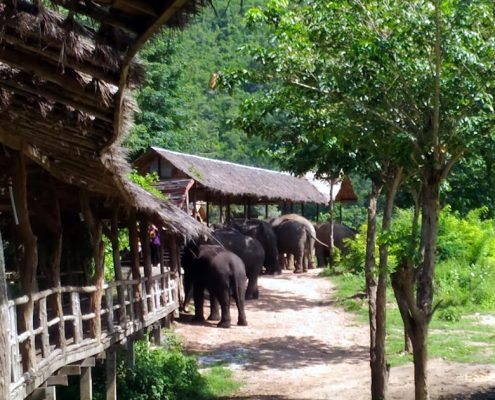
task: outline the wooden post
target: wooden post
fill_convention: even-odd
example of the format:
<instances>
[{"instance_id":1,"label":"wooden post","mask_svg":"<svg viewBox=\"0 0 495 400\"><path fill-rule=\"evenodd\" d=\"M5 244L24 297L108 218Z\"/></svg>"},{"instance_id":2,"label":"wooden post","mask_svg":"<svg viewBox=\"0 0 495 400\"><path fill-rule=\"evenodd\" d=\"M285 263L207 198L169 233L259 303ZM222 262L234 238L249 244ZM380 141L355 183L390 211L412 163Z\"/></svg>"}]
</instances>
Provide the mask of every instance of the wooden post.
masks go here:
<instances>
[{"instance_id":1,"label":"wooden post","mask_svg":"<svg viewBox=\"0 0 495 400\"><path fill-rule=\"evenodd\" d=\"M291 214L294 213L294 203L292 202L290 202L290 212Z\"/></svg>"},{"instance_id":2,"label":"wooden post","mask_svg":"<svg viewBox=\"0 0 495 400\"><path fill-rule=\"evenodd\" d=\"M127 364L128 368L132 369L135 365L135 359L134 344L134 340L131 338L127 338L127 352L126 350L127 358Z\"/></svg>"},{"instance_id":3,"label":"wooden post","mask_svg":"<svg viewBox=\"0 0 495 400\"><path fill-rule=\"evenodd\" d=\"M91 367L82 367L81 369L80 384L80 400L91 400L93 399L92 392L92 386Z\"/></svg>"},{"instance_id":4,"label":"wooden post","mask_svg":"<svg viewBox=\"0 0 495 400\"><path fill-rule=\"evenodd\" d=\"M226 221L229 222L230 222L231 218L231 206L230 201L229 201L226 207Z\"/></svg>"},{"instance_id":5,"label":"wooden post","mask_svg":"<svg viewBox=\"0 0 495 400\"><path fill-rule=\"evenodd\" d=\"M305 217L304 216L304 203L301 202L300 206L301 212L301 216Z\"/></svg>"},{"instance_id":6,"label":"wooden post","mask_svg":"<svg viewBox=\"0 0 495 400\"><path fill-rule=\"evenodd\" d=\"M112 349L108 349L106 356L106 400L117 400L117 395L116 374L116 353Z\"/></svg>"},{"instance_id":7,"label":"wooden post","mask_svg":"<svg viewBox=\"0 0 495 400\"><path fill-rule=\"evenodd\" d=\"M265 220L268 220L269 212L269 208L268 203L265 203Z\"/></svg>"},{"instance_id":8,"label":"wooden post","mask_svg":"<svg viewBox=\"0 0 495 400\"><path fill-rule=\"evenodd\" d=\"M28 302L22 306L22 314L19 321L19 333L30 332L33 330L33 316L34 302L32 296L35 289L36 275L36 271L38 262L37 245L37 240L32 231L29 216L27 193L27 173L24 156L20 153L16 153L14 157L13 180L13 190L18 219L18 223L16 231L18 240L20 276L21 290L22 294L28 296ZM21 344L22 360L24 371L28 371L35 366L36 361L34 335L32 335Z\"/></svg>"},{"instance_id":9,"label":"wooden post","mask_svg":"<svg viewBox=\"0 0 495 400\"><path fill-rule=\"evenodd\" d=\"M165 235L165 231L159 227L160 236L160 240L159 255L160 274L163 274L165 271L165 239L166 239Z\"/></svg>"},{"instance_id":10,"label":"wooden post","mask_svg":"<svg viewBox=\"0 0 495 400\"><path fill-rule=\"evenodd\" d=\"M153 345L160 346L161 342L161 327L159 323L158 324L154 324L152 327L152 331L151 333Z\"/></svg>"},{"instance_id":11,"label":"wooden post","mask_svg":"<svg viewBox=\"0 0 495 400\"><path fill-rule=\"evenodd\" d=\"M209 210L210 204L208 200L206 202L206 224L207 226L211 225L209 223Z\"/></svg>"},{"instance_id":12,"label":"wooden post","mask_svg":"<svg viewBox=\"0 0 495 400\"><path fill-rule=\"evenodd\" d=\"M221 196L219 204L219 223L223 225L225 222L225 218L223 204L223 199Z\"/></svg>"},{"instance_id":13,"label":"wooden post","mask_svg":"<svg viewBox=\"0 0 495 400\"><path fill-rule=\"evenodd\" d=\"M133 209L130 214L128 231L129 229L129 241L131 257L131 266L132 276L133 280L141 280L139 253L139 244L136 215ZM138 304L137 305L136 309L132 311L137 315L138 318L142 320L143 317L142 300L140 284L138 284L133 287L128 287L131 289L130 291L133 295L134 304Z\"/></svg>"},{"instance_id":14,"label":"wooden post","mask_svg":"<svg viewBox=\"0 0 495 400\"><path fill-rule=\"evenodd\" d=\"M246 219L250 219L252 214L251 205L251 201L248 197L247 204L247 212Z\"/></svg>"},{"instance_id":15,"label":"wooden post","mask_svg":"<svg viewBox=\"0 0 495 400\"><path fill-rule=\"evenodd\" d=\"M316 218L315 218L317 223L319 222L320 206L319 204L316 204Z\"/></svg>"},{"instance_id":16,"label":"wooden post","mask_svg":"<svg viewBox=\"0 0 495 400\"><path fill-rule=\"evenodd\" d=\"M146 279L145 285L145 289L144 298L146 302L146 309L150 312L154 311L152 299L147 299L149 295L152 295L152 283L151 279L152 275L152 268L151 253L149 231L149 224L147 218L143 216L140 221L140 231L141 245L143 257L144 275Z\"/></svg>"},{"instance_id":17,"label":"wooden post","mask_svg":"<svg viewBox=\"0 0 495 400\"><path fill-rule=\"evenodd\" d=\"M96 290L90 297L90 306L95 315L95 316L90 322L90 330L92 337L100 341L101 339L101 302L103 294L104 274L104 244L102 238L103 227L101 221L97 220L93 215L89 201L88 194L81 189L80 194L81 209L88 229L93 250L93 257L95 265L95 270L93 280Z\"/></svg>"},{"instance_id":18,"label":"wooden post","mask_svg":"<svg viewBox=\"0 0 495 400\"><path fill-rule=\"evenodd\" d=\"M342 224L343 220L343 210L342 203L339 203L339 223Z\"/></svg>"},{"instance_id":19,"label":"wooden post","mask_svg":"<svg viewBox=\"0 0 495 400\"><path fill-rule=\"evenodd\" d=\"M248 208L246 202L246 200L243 205L243 211L244 219L248 219L247 212L248 212Z\"/></svg>"},{"instance_id":20,"label":"wooden post","mask_svg":"<svg viewBox=\"0 0 495 400\"><path fill-rule=\"evenodd\" d=\"M80 343L83 339L83 326L81 310L80 303L80 297L78 292L71 292L70 297L71 295L71 302L72 314L74 317L73 327L74 331L74 343Z\"/></svg>"},{"instance_id":21,"label":"wooden post","mask_svg":"<svg viewBox=\"0 0 495 400\"><path fill-rule=\"evenodd\" d=\"M6 399L10 398L11 365L10 355L9 320L8 297L6 281L5 266L2 237L0 231L0 399Z\"/></svg>"},{"instance_id":22,"label":"wooden post","mask_svg":"<svg viewBox=\"0 0 495 400\"><path fill-rule=\"evenodd\" d=\"M118 232L118 210L115 208L111 218L110 236L109 238L112 245L113 267L114 265L115 281L122 281L123 277L119 245ZM118 314L119 316L119 325L122 326L125 324L126 320L125 293L125 289L123 285L118 285L117 290L118 300L120 307Z\"/></svg>"}]
</instances>

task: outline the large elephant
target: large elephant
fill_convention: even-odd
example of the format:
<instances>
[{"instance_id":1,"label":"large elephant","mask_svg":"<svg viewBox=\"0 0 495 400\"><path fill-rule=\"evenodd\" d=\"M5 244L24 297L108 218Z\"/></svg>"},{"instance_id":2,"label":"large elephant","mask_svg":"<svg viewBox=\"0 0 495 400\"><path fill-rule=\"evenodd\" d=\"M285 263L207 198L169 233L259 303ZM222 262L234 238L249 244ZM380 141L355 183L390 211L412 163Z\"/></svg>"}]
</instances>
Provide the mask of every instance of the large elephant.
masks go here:
<instances>
[{"instance_id":1,"label":"large elephant","mask_svg":"<svg viewBox=\"0 0 495 400\"><path fill-rule=\"evenodd\" d=\"M206 288L210 295L211 313L209 319L218 319L218 302L221 308L221 317L217 327L227 328L231 327L230 304L231 293L236 301L238 312L238 325L247 325L247 321L244 308L245 290L247 277L244 264L240 257L218 245L203 244L199 246L191 245L186 247L182 261L184 272L184 286L187 293L192 286L195 306L195 321L203 322L205 320L203 311L204 303L204 292Z\"/></svg>"},{"instance_id":2,"label":"large elephant","mask_svg":"<svg viewBox=\"0 0 495 400\"><path fill-rule=\"evenodd\" d=\"M334 240L334 246L344 253L346 252L347 248L345 243L345 239L354 239L356 232L350 228L340 223L334 223L334 232L333 236ZM329 222L316 226L316 236L318 240L324 243L328 246L330 245L330 223ZM323 267L327 264L329 257L329 248L324 246L318 242L316 244L316 254L318 267Z\"/></svg>"},{"instance_id":3,"label":"large elephant","mask_svg":"<svg viewBox=\"0 0 495 400\"><path fill-rule=\"evenodd\" d=\"M256 299L259 297L258 278L261 272L265 257L265 252L262 245L259 241L236 230L231 228L221 228L223 229L218 229L213 232L213 237L228 250L231 251L240 257L244 261L248 282L245 298L248 299Z\"/></svg>"},{"instance_id":4,"label":"large elephant","mask_svg":"<svg viewBox=\"0 0 495 400\"><path fill-rule=\"evenodd\" d=\"M233 228L248 236L252 237L260 242L263 247L265 254L264 265L267 274L280 274L281 272L279 261L277 245L277 239L272 226L265 221L255 219L235 221L229 225Z\"/></svg>"},{"instance_id":5,"label":"large elephant","mask_svg":"<svg viewBox=\"0 0 495 400\"><path fill-rule=\"evenodd\" d=\"M285 221L295 221L300 223L304 226L306 231L307 245L305 246L304 259L304 264L309 268L314 268L313 259L315 247L316 233L315 229L313 225L310 221L303 217L297 214L286 214L275 218L270 221L270 223L274 228L276 227Z\"/></svg>"},{"instance_id":6,"label":"large elephant","mask_svg":"<svg viewBox=\"0 0 495 400\"><path fill-rule=\"evenodd\" d=\"M304 261L304 257L308 250L308 233L305 225L298 221L292 220L286 220L275 226L274 229L277 239L277 245L279 253L279 259L282 260L282 253L291 254L294 256L295 273L299 273L307 270L307 265Z\"/></svg>"}]
</instances>

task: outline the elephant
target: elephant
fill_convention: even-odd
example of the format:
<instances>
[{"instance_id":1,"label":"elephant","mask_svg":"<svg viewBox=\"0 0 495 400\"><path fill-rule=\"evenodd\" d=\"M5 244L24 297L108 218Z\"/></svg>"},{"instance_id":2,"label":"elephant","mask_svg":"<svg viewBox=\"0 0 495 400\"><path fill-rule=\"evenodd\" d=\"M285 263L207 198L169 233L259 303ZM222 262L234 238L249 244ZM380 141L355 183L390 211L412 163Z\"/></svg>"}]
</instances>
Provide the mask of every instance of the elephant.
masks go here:
<instances>
[{"instance_id":1,"label":"elephant","mask_svg":"<svg viewBox=\"0 0 495 400\"><path fill-rule=\"evenodd\" d=\"M304 263L304 257L308 250L309 241L308 240L308 233L305 225L298 221L292 220L286 220L275 226L274 229L277 239L277 245L280 259L282 259L281 255L284 253L291 254L294 256L295 273L299 273L307 270L307 264Z\"/></svg>"},{"instance_id":2,"label":"elephant","mask_svg":"<svg viewBox=\"0 0 495 400\"><path fill-rule=\"evenodd\" d=\"M334 246L344 253L346 252L347 248L345 243L345 239L354 239L356 234L354 230L340 223L334 223ZM330 244L330 223L328 222L317 226L316 229L316 235L318 240L329 246ZM329 255L329 249L318 242L316 244L316 254L318 267L324 267L328 261Z\"/></svg>"},{"instance_id":3,"label":"elephant","mask_svg":"<svg viewBox=\"0 0 495 400\"><path fill-rule=\"evenodd\" d=\"M313 261L313 257L315 248L316 234L315 228L311 222L305 218L299 215L295 214L286 214L275 218L270 221L271 224L274 228L282 223L282 222L290 220L299 222L299 223L303 224L306 230L307 246L305 246L304 258L304 262L309 269L314 267ZM292 254L291 252L288 253Z\"/></svg>"},{"instance_id":4,"label":"elephant","mask_svg":"<svg viewBox=\"0 0 495 400\"><path fill-rule=\"evenodd\" d=\"M230 307L230 298L232 293L236 302L238 313L238 325L247 326L247 321L244 307L246 282L247 278L244 264L240 257L218 245L203 244L198 246L190 245L186 247L182 261L184 272L184 284L187 293L192 285L195 308L195 321L204 322L204 292L206 288L210 295L211 313L208 320L218 320L218 302L221 308L221 317L217 327L230 328L231 324Z\"/></svg>"},{"instance_id":5,"label":"elephant","mask_svg":"<svg viewBox=\"0 0 495 400\"><path fill-rule=\"evenodd\" d=\"M258 278L261 273L262 268L265 257L265 252L262 245L259 241L236 230L231 228L222 228L214 231L212 235L216 240L228 250L231 251L240 257L244 261L248 282L245 296L246 300L255 299L259 298Z\"/></svg>"},{"instance_id":6,"label":"elephant","mask_svg":"<svg viewBox=\"0 0 495 400\"><path fill-rule=\"evenodd\" d=\"M267 274L273 275L281 273L277 245L277 238L271 225L265 221L255 219L234 221L229 226L248 236L252 237L260 242L264 249L265 254L264 265Z\"/></svg>"}]
</instances>

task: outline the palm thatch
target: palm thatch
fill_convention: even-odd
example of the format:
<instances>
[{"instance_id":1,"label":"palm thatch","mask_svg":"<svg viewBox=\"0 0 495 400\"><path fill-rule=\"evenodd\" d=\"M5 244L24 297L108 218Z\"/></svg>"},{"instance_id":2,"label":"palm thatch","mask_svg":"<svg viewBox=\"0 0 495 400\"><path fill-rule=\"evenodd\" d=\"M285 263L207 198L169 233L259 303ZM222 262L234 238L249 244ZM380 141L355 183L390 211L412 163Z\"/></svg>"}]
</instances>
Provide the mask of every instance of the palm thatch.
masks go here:
<instances>
[{"instance_id":1,"label":"palm thatch","mask_svg":"<svg viewBox=\"0 0 495 400\"><path fill-rule=\"evenodd\" d=\"M194 179L197 183L196 187L198 199L219 202L221 198L229 198L233 201L243 199L252 203L281 202L298 202L324 204L328 203L328 194L319 191L315 185L307 179L293 176L287 173L237 164L229 162L176 152L156 147L152 147L134 163L138 169L144 171L154 157L158 157L164 162L170 163L176 170L175 179L187 177ZM347 198L350 193L342 193L337 202ZM353 194L352 185L350 185L351 196ZM349 188L350 181L344 187Z\"/></svg>"},{"instance_id":2,"label":"palm thatch","mask_svg":"<svg viewBox=\"0 0 495 400\"><path fill-rule=\"evenodd\" d=\"M156 200L128 182L127 175L129 168L124 160L120 146L131 123L135 105L128 93L128 88L140 84L144 77L144 68L133 57L146 41L164 25L179 26L201 5L201 0L179 0L165 1L143 0L121 0L117 2L72 0L53 0L49 2L37 0L4 0L0 5L0 145L19 151L60 180L100 195L117 198L131 206L158 216L175 232L196 234L203 229L194 222L189 223L185 214L168 205L160 205Z\"/></svg>"}]
</instances>

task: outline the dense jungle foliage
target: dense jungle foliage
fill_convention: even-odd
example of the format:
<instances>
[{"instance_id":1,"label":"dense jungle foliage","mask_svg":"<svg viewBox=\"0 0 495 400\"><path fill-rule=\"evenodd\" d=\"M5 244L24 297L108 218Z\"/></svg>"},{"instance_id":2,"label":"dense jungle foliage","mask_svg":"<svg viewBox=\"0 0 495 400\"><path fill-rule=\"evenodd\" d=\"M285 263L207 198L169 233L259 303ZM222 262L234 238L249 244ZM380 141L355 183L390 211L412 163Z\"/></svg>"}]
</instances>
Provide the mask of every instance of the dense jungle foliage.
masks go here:
<instances>
[{"instance_id":1,"label":"dense jungle foliage","mask_svg":"<svg viewBox=\"0 0 495 400\"><path fill-rule=\"evenodd\" d=\"M470 211L464 218L457 212L452 212L451 207L446 207L441 211L438 241L438 262L436 272L436 288L437 316L441 319L448 321L456 321L460 319L461 315L476 312L495 310L495 293L493 289L495 285L495 219L486 219L487 209L483 208ZM385 235L379 237L379 241L387 241L390 246L390 258L389 269L392 273L397 266L397 262L406 250L404 243L409 243L412 217L413 213L412 209L396 209L392 231ZM352 274L359 277L362 286L364 287L364 268L366 229L365 223L354 241L348 241L349 252L341 257L337 268L339 272Z\"/></svg>"},{"instance_id":2,"label":"dense jungle foliage","mask_svg":"<svg viewBox=\"0 0 495 400\"><path fill-rule=\"evenodd\" d=\"M184 31L165 30L153 40L139 54L147 69L147 79L145 84L136 94L140 110L136 116L136 124L132 129L126 144L133 159L151 145L155 145L173 150L259 166L275 166L264 153L266 143L260 138L253 136L249 137L241 130L229 122L238 115L238 106L255 87L246 87L232 96L227 93L220 93L209 88L209 81L215 71L241 65L248 67L249 63L248 57L242 56L236 49L251 42L261 43L265 36L262 30L254 33L248 30L243 22L243 15L246 8L263 3L258 0L251 0L243 3L245 8L241 8L241 3L220 0L214 2L214 8L205 6Z\"/></svg>"}]
</instances>

